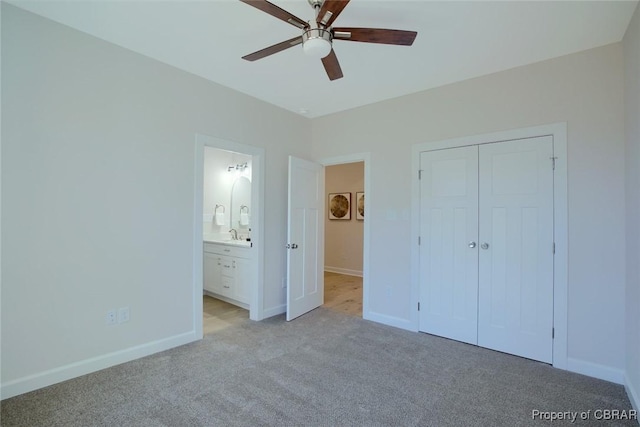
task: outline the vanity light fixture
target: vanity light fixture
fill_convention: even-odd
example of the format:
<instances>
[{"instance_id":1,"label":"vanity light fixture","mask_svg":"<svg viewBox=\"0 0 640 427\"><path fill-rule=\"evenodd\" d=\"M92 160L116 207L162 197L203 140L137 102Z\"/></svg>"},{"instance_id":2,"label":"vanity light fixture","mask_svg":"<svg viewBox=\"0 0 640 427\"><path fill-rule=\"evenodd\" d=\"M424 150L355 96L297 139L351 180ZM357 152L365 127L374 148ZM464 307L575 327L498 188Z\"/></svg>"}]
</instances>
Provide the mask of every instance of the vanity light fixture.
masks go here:
<instances>
[{"instance_id":1,"label":"vanity light fixture","mask_svg":"<svg viewBox=\"0 0 640 427\"><path fill-rule=\"evenodd\" d=\"M248 166L247 162L244 162L246 163L233 165L228 166L228 171L236 170L239 171L244 171Z\"/></svg>"}]
</instances>

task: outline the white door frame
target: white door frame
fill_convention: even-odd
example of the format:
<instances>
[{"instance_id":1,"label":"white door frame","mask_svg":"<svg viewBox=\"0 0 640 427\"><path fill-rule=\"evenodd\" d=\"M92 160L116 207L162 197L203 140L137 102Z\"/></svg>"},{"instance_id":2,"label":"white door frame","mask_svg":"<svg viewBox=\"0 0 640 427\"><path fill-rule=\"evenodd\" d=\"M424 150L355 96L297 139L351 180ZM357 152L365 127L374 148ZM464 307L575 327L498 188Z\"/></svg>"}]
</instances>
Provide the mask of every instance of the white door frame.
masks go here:
<instances>
[{"instance_id":1,"label":"white door frame","mask_svg":"<svg viewBox=\"0 0 640 427\"><path fill-rule=\"evenodd\" d=\"M370 212L371 201L374 194L371 184L371 156L369 152L357 153L335 157L320 159L319 163L326 167L328 166L360 162L364 162L364 178L365 206L365 215L363 235L363 319L372 320L370 315L369 304L370 299L369 292L369 267L370 225L370 221L366 219L366 212ZM317 249L324 251L324 247Z\"/></svg>"},{"instance_id":2,"label":"white door frame","mask_svg":"<svg viewBox=\"0 0 640 427\"><path fill-rule=\"evenodd\" d=\"M194 187L193 274L193 325L197 338L203 338L203 303L202 299L203 291L203 191L204 169L204 146L245 154L252 156L252 182L251 205L258 208L252 208L251 225L252 248L254 252L250 274L251 280L249 288L250 295L249 310L251 320L261 320L265 317L263 311L264 273L264 166L265 149L222 139L202 134L196 134L195 146Z\"/></svg>"},{"instance_id":3,"label":"white door frame","mask_svg":"<svg viewBox=\"0 0 640 427\"><path fill-rule=\"evenodd\" d=\"M553 321L555 336L553 342L553 367L567 370L568 300L568 211L567 188L567 123L557 123L546 125L438 141L414 144L412 148L412 170L415 174L412 180L412 212L411 227L412 235L419 236L420 230L419 218L420 196L418 173L420 166L420 152L434 150L483 144L544 136L553 136L555 164L554 183L554 239L556 250L554 260L554 296ZM417 242L411 245L411 298L416 308L419 301L419 247ZM417 331L419 326L419 318L417 310L411 312L411 321Z\"/></svg>"}]
</instances>

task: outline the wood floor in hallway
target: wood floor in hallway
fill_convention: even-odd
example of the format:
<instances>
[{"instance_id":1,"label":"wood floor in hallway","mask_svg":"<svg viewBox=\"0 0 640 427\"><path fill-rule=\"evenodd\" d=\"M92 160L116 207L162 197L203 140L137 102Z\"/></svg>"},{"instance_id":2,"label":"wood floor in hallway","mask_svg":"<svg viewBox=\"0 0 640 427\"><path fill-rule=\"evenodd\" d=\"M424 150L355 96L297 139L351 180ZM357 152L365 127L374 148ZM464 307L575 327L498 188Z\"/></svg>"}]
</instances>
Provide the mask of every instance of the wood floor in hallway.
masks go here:
<instances>
[{"instance_id":1,"label":"wood floor in hallway","mask_svg":"<svg viewBox=\"0 0 640 427\"><path fill-rule=\"evenodd\" d=\"M363 281L362 277L352 276L329 272L324 272L324 307L334 311L358 317L362 317L363 293Z\"/></svg>"}]
</instances>

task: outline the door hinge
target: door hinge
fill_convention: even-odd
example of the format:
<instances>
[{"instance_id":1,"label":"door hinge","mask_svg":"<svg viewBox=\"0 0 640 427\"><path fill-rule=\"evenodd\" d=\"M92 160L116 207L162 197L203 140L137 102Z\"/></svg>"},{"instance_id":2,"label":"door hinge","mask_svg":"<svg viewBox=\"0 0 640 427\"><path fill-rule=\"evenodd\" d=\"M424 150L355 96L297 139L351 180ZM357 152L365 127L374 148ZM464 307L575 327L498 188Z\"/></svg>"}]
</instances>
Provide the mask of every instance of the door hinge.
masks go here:
<instances>
[{"instance_id":1,"label":"door hinge","mask_svg":"<svg viewBox=\"0 0 640 427\"><path fill-rule=\"evenodd\" d=\"M418 236L418 244L420 247L421 243L421 236Z\"/></svg>"},{"instance_id":2,"label":"door hinge","mask_svg":"<svg viewBox=\"0 0 640 427\"><path fill-rule=\"evenodd\" d=\"M553 254L557 253L556 252L556 245L554 241L553 246Z\"/></svg>"},{"instance_id":3,"label":"door hinge","mask_svg":"<svg viewBox=\"0 0 640 427\"><path fill-rule=\"evenodd\" d=\"M418 302L418 311L420 311L420 302Z\"/></svg>"},{"instance_id":4,"label":"door hinge","mask_svg":"<svg viewBox=\"0 0 640 427\"><path fill-rule=\"evenodd\" d=\"M418 179L421 180L423 170L418 170Z\"/></svg>"},{"instance_id":5,"label":"door hinge","mask_svg":"<svg viewBox=\"0 0 640 427\"><path fill-rule=\"evenodd\" d=\"M555 170L556 166L556 161L557 157L552 157L550 158L552 161L552 170Z\"/></svg>"},{"instance_id":6,"label":"door hinge","mask_svg":"<svg viewBox=\"0 0 640 427\"><path fill-rule=\"evenodd\" d=\"M556 338L555 337L555 328L552 328L552 339Z\"/></svg>"}]
</instances>

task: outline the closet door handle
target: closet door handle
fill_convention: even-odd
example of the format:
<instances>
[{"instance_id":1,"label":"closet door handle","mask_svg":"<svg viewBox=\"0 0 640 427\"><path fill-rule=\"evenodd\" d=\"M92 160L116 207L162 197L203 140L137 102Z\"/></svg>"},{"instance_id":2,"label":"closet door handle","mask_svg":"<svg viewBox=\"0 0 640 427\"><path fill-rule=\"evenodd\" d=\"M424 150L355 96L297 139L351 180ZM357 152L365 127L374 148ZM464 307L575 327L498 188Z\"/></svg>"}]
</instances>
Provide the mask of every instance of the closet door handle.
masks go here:
<instances>
[{"instance_id":1,"label":"closet door handle","mask_svg":"<svg viewBox=\"0 0 640 427\"><path fill-rule=\"evenodd\" d=\"M469 248L475 248L476 246L476 242L472 241L468 244Z\"/></svg>"},{"instance_id":2,"label":"closet door handle","mask_svg":"<svg viewBox=\"0 0 640 427\"><path fill-rule=\"evenodd\" d=\"M487 250L489 248L489 244L485 242L486 243L482 243L481 246L482 249Z\"/></svg>"}]
</instances>

